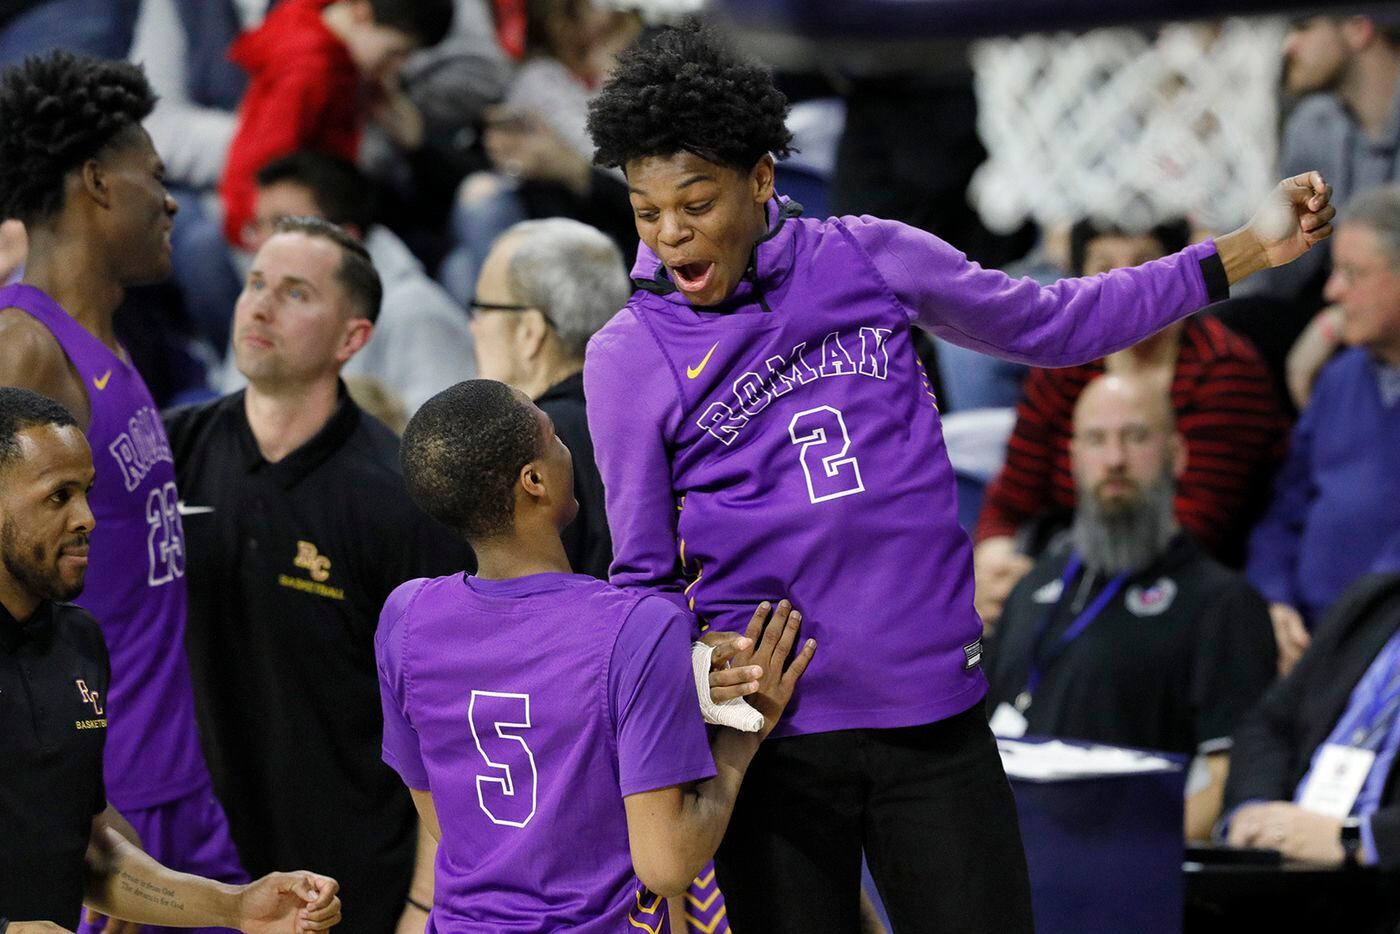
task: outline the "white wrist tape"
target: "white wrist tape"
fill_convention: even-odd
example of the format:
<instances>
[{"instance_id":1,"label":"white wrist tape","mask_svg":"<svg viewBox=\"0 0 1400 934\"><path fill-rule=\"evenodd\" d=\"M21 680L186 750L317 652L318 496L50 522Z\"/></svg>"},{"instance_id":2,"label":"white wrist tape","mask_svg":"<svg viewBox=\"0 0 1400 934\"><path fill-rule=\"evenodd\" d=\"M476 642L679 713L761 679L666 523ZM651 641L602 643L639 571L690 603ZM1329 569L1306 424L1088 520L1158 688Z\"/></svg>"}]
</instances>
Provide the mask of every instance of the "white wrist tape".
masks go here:
<instances>
[{"instance_id":1,"label":"white wrist tape","mask_svg":"<svg viewBox=\"0 0 1400 934\"><path fill-rule=\"evenodd\" d=\"M757 732L762 728L764 720L763 715L752 707L742 698L734 698L719 704L713 703L709 681L714 647L696 641L692 646L692 664L695 682L703 716L706 723L724 726L744 732Z\"/></svg>"}]
</instances>

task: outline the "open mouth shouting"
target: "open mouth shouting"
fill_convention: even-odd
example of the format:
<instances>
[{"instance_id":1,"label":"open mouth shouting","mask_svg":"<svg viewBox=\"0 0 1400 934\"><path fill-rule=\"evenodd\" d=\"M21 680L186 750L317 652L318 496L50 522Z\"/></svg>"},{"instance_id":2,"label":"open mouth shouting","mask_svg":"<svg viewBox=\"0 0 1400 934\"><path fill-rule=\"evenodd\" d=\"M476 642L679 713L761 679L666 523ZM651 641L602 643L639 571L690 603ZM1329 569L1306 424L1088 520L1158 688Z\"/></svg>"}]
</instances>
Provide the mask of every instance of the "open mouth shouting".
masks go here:
<instances>
[{"instance_id":1,"label":"open mouth shouting","mask_svg":"<svg viewBox=\"0 0 1400 934\"><path fill-rule=\"evenodd\" d=\"M716 265L713 261L703 260L698 260L684 263L667 264L676 285L684 292L691 294L702 292L709 286L715 273Z\"/></svg>"}]
</instances>

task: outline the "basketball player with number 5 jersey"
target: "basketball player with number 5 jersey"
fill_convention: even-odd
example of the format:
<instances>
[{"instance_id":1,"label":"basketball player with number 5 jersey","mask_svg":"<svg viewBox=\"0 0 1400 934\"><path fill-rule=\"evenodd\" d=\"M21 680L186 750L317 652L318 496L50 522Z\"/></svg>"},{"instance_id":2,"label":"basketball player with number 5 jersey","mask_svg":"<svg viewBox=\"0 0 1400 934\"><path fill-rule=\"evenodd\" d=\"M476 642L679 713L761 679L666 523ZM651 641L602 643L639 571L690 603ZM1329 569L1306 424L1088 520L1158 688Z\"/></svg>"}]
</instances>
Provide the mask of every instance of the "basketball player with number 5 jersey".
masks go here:
<instances>
[{"instance_id":1,"label":"basketball player with number 5 jersey","mask_svg":"<svg viewBox=\"0 0 1400 934\"><path fill-rule=\"evenodd\" d=\"M669 931L665 897L680 895L715 853L748 763L779 719L816 646L810 639L793 655L801 615L784 602L754 610L731 669L745 677L740 693L764 716L757 733L718 728L708 741L692 674L688 615L660 596L620 589L571 569L559 532L577 516L571 456L547 415L519 391L492 380L472 380L447 389L423 404L404 431L402 459L408 493L424 512L463 535L477 556L478 572L404 583L385 602L375 642L384 715L383 759L404 778L424 822L440 838L428 932Z\"/></svg>"},{"instance_id":2,"label":"basketball player with number 5 jersey","mask_svg":"<svg viewBox=\"0 0 1400 934\"><path fill-rule=\"evenodd\" d=\"M961 346L1036 366L1067 366L1120 350L1227 294L1229 281L1290 260L1330 233L1329 190L1315 173L1283 182L1250 227L1143 266L1045 287L979 267L936 236L869 216L810 220L774 190L775 158L787 154L786 102L763 69L738 60L704 30L689 24L625 55L589 109L597 163L624 169L640 240L631 302L590 341L584 372L588 412L614 543L613 584L670 591L716 629L739 630L754 602L787 594L803 611L805 632L823 645L776 736L757 756L716 861L736 931L843 932L857 928L862 849L897 931L1029 931L1029 892L1011 795L980 705L985 692L969 539L957 523L954 479L943 441L937 404L910 339L915 325Z\"/></svg>"},{"instance_id":3,"label":"basketball player with number 5 jersey","mask_svg":"<svg viewBox=\"0 0 1400 934\"><path fill-rule=\"evenodd\" d=\"M110 722L103 768L109 800L141 835L145 850L172 869L232 882L244 880L221 807L215 799L199 744L183 636L186 616L185 547L171 452L155 403L113 331L113 317L126 286L163 280L170 273L170 234L176 207L162 183L163 166L140 122L151 111L155 99L139 68L53 52L0 74L0 199L0 215L24 220L31 248L23 281L0 290L0 384L31 388L63 403L82 426L93 453L96 480L87 500L94 515L86 589L78 602L99 621L111 655L111 683L103 704Z\"/></svg>"}]
</instances>

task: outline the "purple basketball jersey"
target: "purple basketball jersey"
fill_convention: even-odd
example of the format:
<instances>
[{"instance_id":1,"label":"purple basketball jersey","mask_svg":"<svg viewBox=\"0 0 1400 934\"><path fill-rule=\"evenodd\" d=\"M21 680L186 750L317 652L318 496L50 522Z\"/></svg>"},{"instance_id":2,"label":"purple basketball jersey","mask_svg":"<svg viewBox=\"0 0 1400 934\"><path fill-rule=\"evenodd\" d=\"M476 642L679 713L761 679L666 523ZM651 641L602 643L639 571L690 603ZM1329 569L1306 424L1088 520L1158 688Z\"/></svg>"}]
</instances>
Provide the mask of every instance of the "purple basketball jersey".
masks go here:
<instances>
[{"instance_id":1,"label":"purple basketball jersey","mask_svg":"<svg viewBox=\"0 0 1400 934\"><path fill-rule=\"evenodd\" d=\"M571 930L580 932L667 931L665 901L646 890L633 873L623 796L708 778L715 774L690 670L689 618L663 598L623 592L583 574L541 574L512 580L486 581L461 575L406 583L389 596L375 639L385 716L384 757L411 788L431 790L442 832L436 867L430 932Z\"/></svg>"},{"instance_id":2,"label":"purple basketball jersey","mask_svg":"<svg viewBox=\"0 0 1400 934\"><path fill-rule=\"evenodd\" d=\"M1062 367L1123 348L1207 303L1202 261L1214 253L1210 244L1134 269L1042 288L977 266L936 237L900 224L868 218L788 219L757 248L757 282L746 280L722 306L696 310L658 274L659 259L642 244L632 276L648 285L590 341L585 372L589 423L605 488L614 556L613 583L675 591L703 619L720 629L743 630L757 602L788 597L803 614L803 633L821 646L774 735L918 725L967 710L985 694L969 539L957 522L955 486L933 393L911 340L914 323L960 345L1026 362ZM769 205L770 225L779 223L777 202Z\"/></svg>"},{"instance_id":3,"label":"purple basketball jersey","mask_svg":"<svg viewBox=\"0 0 1400 934\"><path fill-rule=\"evenodd\" d=\"M171 451L156 407L139 373L83 328L43 291L18 283L0 290L0 308L19 308L37 319L51 331L81 378L90 403L91 419L86 435L92 450L96 479L88 500L96 521L90 542L90 561L83 594L76 602L97 617L110 651L112 675L107 701L110 723L103 763L108 797L119 810L140 810L169 802L209 785L196 730L191 683L184 648L186 602L184 541Z\"/></svg>"}]
</instances>

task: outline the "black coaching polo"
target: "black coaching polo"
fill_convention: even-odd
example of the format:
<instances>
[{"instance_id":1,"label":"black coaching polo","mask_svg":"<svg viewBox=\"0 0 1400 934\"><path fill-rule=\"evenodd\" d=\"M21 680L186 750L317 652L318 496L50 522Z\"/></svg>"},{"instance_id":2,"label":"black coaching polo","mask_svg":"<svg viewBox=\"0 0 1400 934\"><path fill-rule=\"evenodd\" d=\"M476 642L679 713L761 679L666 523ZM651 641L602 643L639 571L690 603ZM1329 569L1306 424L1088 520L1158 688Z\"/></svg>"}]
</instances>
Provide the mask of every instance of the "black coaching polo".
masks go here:
<instances>
[{"instance_id":1,"label":"black coaching polo","mask_svg":"<svg viewBox=\"0 0 1400 934\"><path fill-rule=\"evenodd\" d=\"M263 459L245 415L243 393L166 414L166 425L175 457L188 555L189 618L187 636L199 722L208 765L245 867L254 877L278 869L306 866L339 879L345 911L344 931L392 931L404 901L414 861L416 813L399 777L381 761L382 717L372 639L387 594L407 579L461 572L471 559L466 545L411 504L399 470L398 437L351 401L343 388L337 410L318 434L276 464Z\"/></svg>"},{"instance_id":2,"label":"black coaching polo","mask_svg":"<svg viewBox=\"0 0 1400 934\"><path fill-rule=\"evenodd\" d=\"M84 860L94 816L106 808L102 761L107 725L105 701L109 679L108 655L98 623L85 611L72 605L44 603L22 624L0 605L0 916L13 921L47 920L76 931L82 905Z\"/></svg>"},{"instance_id":3,"label":"black coaching polo","mask_svg":"<svg viewBox=\"0 0 1400 934\"><path fill-rule=\"evenodd\" d=\"M1190 536L1182 532L1150 567L1133 575L1079 636L1065 646L1063 640L1073 623L1105 588L1106 579L1084 570L1066 588L1061 581L1070 557L1068 536L1061 537L1013 589L993 637L987 640L984 662L989 684L986 709L990 715L1000 703L1013 703L1026 687L1033 660L1044 673L1025 713L1028 734L1169 751L1187 755L1225 750L1241 716L1256 702L1275 677L1276 651L1267 605L1242 576L1211 559Z\"/></svg>"}]
</instances>

